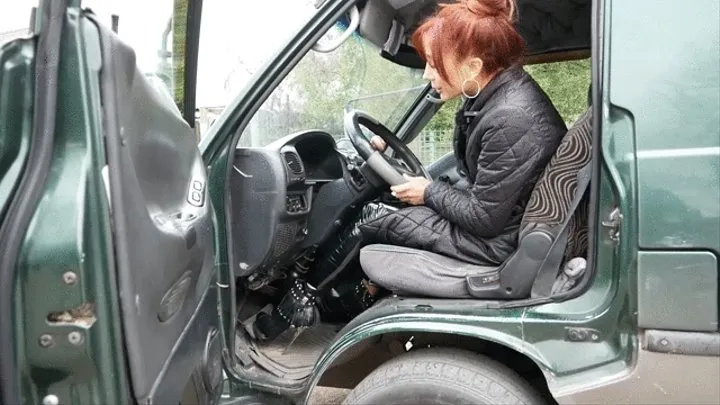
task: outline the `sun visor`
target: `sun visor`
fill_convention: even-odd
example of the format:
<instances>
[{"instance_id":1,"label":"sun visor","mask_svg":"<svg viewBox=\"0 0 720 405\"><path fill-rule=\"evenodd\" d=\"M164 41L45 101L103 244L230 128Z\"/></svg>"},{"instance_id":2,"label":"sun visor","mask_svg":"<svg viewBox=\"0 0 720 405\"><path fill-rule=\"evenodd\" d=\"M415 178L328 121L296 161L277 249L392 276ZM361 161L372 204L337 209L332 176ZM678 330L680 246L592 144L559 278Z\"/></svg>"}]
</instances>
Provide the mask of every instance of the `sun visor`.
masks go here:
<instances>
[{"instance_id":1,"label":"sun visor","mask_svg":"<svg viewBox=\"0 0 720 405\"><path fill-rule=\"evenodd\" d=\"M360 13L360 20L359 29L360 35L381 49L384 47L392 28L395 13L395 9L385 0L368 0L365 6Z\"/></svg>"},{"instance_id":2,"label":"sun visor","mask_svg":"<svg viewBox=\"0 0 720 405\"><path fill-rule=\"evenodd\" d=\"M396 18L397 10L387 0L368 0L361 12L361 19L359 27L359 34L379 48L381 56L397 64L412 68L423 69L425 63L416 52L414 48L406 44L408 31L404 23Z\"/></svg>"}]
</instances>

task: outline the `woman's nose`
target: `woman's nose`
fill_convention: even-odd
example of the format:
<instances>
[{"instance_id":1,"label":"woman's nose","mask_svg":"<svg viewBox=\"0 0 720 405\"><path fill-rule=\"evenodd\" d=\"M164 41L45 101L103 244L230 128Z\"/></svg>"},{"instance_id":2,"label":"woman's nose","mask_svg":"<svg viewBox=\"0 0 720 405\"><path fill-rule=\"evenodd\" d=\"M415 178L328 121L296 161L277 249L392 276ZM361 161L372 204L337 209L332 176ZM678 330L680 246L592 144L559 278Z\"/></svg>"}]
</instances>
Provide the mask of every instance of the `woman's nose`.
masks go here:
<instances>
[{"instance_id":1,"label":"woman's nose","mask_svg":"<svg viewBox=\"0 0 720 405\"><path fill-rule=\"evenodd\" d=\"M423 79L428 80L432 80L434 79L434 75L432 74L432 70L430 66L426 64L423 74Z\"/></svg>"}]
</instances>

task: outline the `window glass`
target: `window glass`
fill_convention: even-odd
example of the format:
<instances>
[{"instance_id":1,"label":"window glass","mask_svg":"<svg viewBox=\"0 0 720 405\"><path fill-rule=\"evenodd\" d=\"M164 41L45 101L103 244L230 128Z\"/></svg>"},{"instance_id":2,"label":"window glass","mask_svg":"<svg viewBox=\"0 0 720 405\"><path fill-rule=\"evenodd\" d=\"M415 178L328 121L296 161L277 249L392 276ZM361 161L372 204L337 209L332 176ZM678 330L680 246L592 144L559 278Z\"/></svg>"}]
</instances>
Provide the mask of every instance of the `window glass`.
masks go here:
<instances>
[{"instance_id":1,"label":"window glass","mask_svg":"<svg viewBox=\"0 0 720 405\"><path fill-rule=\"evenodd\" d=\"M199 130L203 135L229 103L242 92L252 77L277 53L280 48L298 32L317 11L314 0L284 0L262 1L232 0L204 0L200 31L196 105Z\"/></svg>"},{"instance_id":2,"label":"window glass","mask_svg":"<svg viewBox=\"0 0 720 405\"><path fill-rule=\"evenodd\" d=\"M591 65L589 60L560 62L525 66L525 70L533 77L548 95L569 127L588 109L588 91L591 79L590 71ZM444 104L422 131L409 145L423 164L429 164L437 160L446 154L452 152L452 145L455 114L460 104L460 100L456 99Z\"/></svg>"},{"instance_id":3,"label":"window glass","mask_svg":"<svg viewBox=\"0 0 720 405\"><path fill-rule=\"evenodd\" d=\"M343 123L344 112L349 108L363 110L393 130L425 87L421 70L407 68L395 64L381 57L378 48L359 36L354 35L335 50L329 53L309 52L277 88L254 116L241 138L239 146L262 146L294 132L311 129L326 130L337 139L344 138ZM345 29L337 25L327 36L334 37Z\"/></svg>"},{"instance_id":4,"label":"window glass","mask_svg":"<svg viewBox=\"0 0 720 405\"><path fill-rule=\"evenodd\" d=\"M91 9L102 23L108 27L112 27L112 15L118 16L118 36L135 51L137 67L155 86L159 92L174 101L180 111L185 100L184 86L185 42L188 0L126 0L118 1L96 0L83 0L82 7Z\"/></svg>"},{"instance_id":5,"label":"window glass","mask_svg":"<svg viewBox=\"0 0 720 405\"><path fill-rule=\"evenodd\" d=\"M18 1L17 0L10 2L5 2L0 13L0 46L18 38L25 37L30 33L31 21L32 8L38 5L38 0L28 0Z\"/></svg>"},{"instance_id":6,"label":"window glass","mask_svg":"<svg viewBox=\"0 0 720 405\"><path fill-rule=\"evenodd\" d=\"M533 77L548 95L568 126L569 127L588 109L588 91L591 81L591 66L590 60L560 62L525 66L526 71Z\"/></svg>"},{"instance_id":7,"label":"window glass","mask_svg":"<svg viewBox=\"0 0 720 405\"><path fill-rule=\"evenodd\" d=\"M231 100L240 93L253 75L276 53L280 46L301 28L317 10L314 6L316 0L275 0L271 2L260 1L204 0L201 18L196 95L196 119L195 124L199 139ZM83 0L83 7L89 7L109 28L112 14L119 17L118 36L135 50L139 69L155 83L159 91L173 99L181 110L184 100L185 46L188 0Z\"/></svg>"}]
</instances>

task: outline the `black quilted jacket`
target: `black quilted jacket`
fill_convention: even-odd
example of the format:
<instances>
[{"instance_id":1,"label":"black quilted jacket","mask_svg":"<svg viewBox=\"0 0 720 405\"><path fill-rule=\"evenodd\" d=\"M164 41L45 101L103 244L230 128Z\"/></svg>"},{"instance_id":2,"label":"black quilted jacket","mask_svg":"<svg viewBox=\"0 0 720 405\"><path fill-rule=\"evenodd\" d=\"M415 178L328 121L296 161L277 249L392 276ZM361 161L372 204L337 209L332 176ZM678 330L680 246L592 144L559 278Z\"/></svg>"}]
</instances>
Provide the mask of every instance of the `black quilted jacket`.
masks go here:
<instances>
[{"instance_id":1,"label":"black quilted jacket","mask_svg":"<svg viewBox=\"0 0 720 405\"><path fill-rule=\"evenodd\" d=\"M441 181L433 181L425 191L425 206L408 207L370 221L360 227L365 244L383 243L427 250L471 263L486 265L499 265L516 249L520 222L534 185L568 129L544 92L522 67L516 66L505 70L483 89L477 98L467 100L457 113L454 148L459 170L466 178L468 186L463 188Z\"/></svg>"}]
</instances>

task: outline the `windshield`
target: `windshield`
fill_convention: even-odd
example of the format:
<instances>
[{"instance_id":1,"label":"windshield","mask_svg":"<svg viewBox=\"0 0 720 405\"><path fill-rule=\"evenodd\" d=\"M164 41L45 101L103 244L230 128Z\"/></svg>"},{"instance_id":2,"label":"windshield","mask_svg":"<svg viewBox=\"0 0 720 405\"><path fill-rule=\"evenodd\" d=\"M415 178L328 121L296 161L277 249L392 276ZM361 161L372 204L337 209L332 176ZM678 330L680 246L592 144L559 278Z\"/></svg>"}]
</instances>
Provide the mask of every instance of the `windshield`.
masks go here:
<instances>
[{"instance_id":1,"label":"windshield","mask_svg":"<svg viewBox=\"0 0 720 405\"><path fill-rule=\"evenodd\" d=\"M421 70L411 69L394 64L380 56L379 49L358 35L354 35L331 53L309 52L278 87L255 115L241 138L239 146L262 146L294 132L311 129L319 129L327 131L337 139L344 137L343 126L344 112L350 108L361 109L377 119L389 128L394 129L424 88ZM325 36L329 38L339 35L345 28L340 23Z\"/></svg>"}]
</instances>

